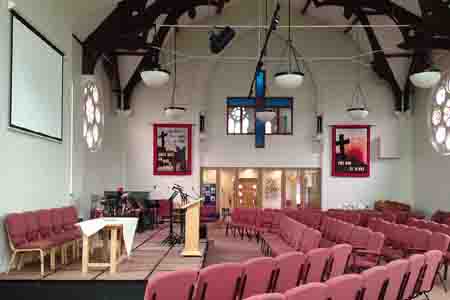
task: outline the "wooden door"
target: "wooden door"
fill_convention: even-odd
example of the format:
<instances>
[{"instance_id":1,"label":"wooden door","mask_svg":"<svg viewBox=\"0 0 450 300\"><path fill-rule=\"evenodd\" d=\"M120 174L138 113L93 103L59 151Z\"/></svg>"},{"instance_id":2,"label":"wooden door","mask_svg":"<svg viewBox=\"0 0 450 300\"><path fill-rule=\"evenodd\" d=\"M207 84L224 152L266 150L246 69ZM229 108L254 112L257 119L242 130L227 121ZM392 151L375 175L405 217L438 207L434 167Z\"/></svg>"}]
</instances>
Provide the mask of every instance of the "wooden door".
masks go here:
<instances>
[{"instance_id":1,"label":"wooden door","mask_svg":"<svg viewBox=\"0 0 450 300\"><path fill-rule=\"evenodd\" d=\"M258 206L257 201L258 181L255 177L255 179L251 179L243 178L244 179L239 179L238 190L238 201L239 207L244 208L255 208Z\"/></svg>"}]
</instances>

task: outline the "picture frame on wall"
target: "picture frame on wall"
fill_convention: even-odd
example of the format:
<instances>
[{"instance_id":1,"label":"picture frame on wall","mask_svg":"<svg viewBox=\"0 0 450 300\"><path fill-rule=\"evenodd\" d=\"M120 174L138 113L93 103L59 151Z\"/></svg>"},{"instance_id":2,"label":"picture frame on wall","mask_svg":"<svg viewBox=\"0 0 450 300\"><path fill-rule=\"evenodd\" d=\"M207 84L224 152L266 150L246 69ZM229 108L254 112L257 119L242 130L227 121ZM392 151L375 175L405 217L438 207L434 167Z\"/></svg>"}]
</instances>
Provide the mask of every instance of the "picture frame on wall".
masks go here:
<instances>
[{"instance_id":1,"label":"picture frame on wall","mask_svg":"<svg viewBox=\"0 0 450 300\"><path fill-rule=\"evenodd\" d=\"M154 124L153 133L153 174L156 176L188 176L192 175L192 125L186 124Z\"/></svg>"},{"instance_id":2,"label":"picture frame on wall","mask_svg":"<svg viewBox=\"0 0 450 300\"><path fill-rule=\"evenodd\" d=\"M370 153L370 141L371 127L368 125L338 125L332 127L331 151L332 155L332 176L337 177L370 177L370 164L371 160Z\"/></svg>"}]
</instances>

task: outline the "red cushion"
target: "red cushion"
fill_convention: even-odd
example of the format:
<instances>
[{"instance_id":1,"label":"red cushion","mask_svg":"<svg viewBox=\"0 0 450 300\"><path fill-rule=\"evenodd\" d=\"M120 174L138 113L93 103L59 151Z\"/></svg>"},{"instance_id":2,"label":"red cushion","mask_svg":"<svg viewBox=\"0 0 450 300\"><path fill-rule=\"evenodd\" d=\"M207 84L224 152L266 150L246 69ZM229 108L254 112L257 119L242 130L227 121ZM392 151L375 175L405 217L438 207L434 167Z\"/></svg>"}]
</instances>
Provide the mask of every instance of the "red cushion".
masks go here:
<instances>
[{"instance_id":1,"label":"red cushion","mask_svg":"<svg viewBox=\"0 0 450 300\"><path fill-rule=\"evenodd\" d=\"M53 235L50 239L50 241L57 244L61 244L69 242L75 240L73 232L67 231L69 232L63 232Z\"/></svg>"},{"instance_id":2,"label":"red cushion","mask_svg":"<svg viewBox=\"0 0 450 300\"><path fill-rule=\"evenodd\" d=\"M18 247L18 249L48 249L57 245L54 241L50 240L35 240L37 241L28 242Z\"/></svg>"},{"instance_id":3,"label":"red cushion","mask_svg":"<svg viewBox=\"0 0 450 300\"><path fill-rule=\"evenodd\" d=\"M7 216L5 221L6 223L8 232L10 236L12 242L15 247L19 247L19 246L24 244L27 243L26 234L27 230L26 229L26 225L25 218L23 214L18 214L14 213Z\"/></svg>"},{"instance_id":4,"label":"red cushion","mask_svg":"<svg viewBox=\"0 0 450 300\"><path fill-rule=\"evenodd\" d=\"M39 239L39 226L38 217L36 213L37 212L27 212L22 215L24 216L27 230L26 237L28 241L34 241Z\"/></svg>"},{"instance_id":5,"label":"red cushion","mask_svg":"<svg viewBox=\"0 0 450 300\"><path fill-rule=\"evenodd\" d=\"M52 228L51 211L49 210L41 210L36 212L38 219L40 237L46 239L52 236Z\"/></svg>"},{"instance_id":6,"label":"red cushion","mask_svg":"<svg viewBox=\"0 0 450 300\"><path fill-rule=\"evenodd\" d=\"M64 227L63 217L64 209L52 209L51 212L52 227L52 231L57 234L63 232L63 225Z\"/></svg>"}]
</instances>

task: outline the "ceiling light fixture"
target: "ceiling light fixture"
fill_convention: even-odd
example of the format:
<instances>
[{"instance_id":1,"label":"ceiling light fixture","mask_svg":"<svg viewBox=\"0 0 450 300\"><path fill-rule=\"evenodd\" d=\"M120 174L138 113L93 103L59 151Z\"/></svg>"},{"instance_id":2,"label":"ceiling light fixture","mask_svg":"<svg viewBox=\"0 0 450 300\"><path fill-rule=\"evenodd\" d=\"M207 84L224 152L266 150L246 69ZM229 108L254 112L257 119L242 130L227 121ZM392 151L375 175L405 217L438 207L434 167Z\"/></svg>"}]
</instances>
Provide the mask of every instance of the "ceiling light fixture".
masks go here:
<instances>
[{"instance_id":1,"label":"ceiling light fixture","mask_svg":"<svg viewBox=\"0 0 450 300\"><path fill-rule=\"evenodd\" d=\"M286 71L278 72L275 76L275 81L278 86L282 88L291 89L297 88L303 84L304 78L304 74L301 70L300 65L298 59L296 55L296 50L293 45L292 39L291 28L291 0L289 0L289 18L288 35L287 46L288 54L287 54L289 62L288 63L288 70ZM295 62L295 65L292 64L292 58Z\"/></svg>"},{"instance_id":2,"label":"ceiling light fixture","mask_svg":"<svg viewBox=\"0 0 450 300\"><path fill-rule=\"evenodd\" d=\"M151 87L156 88L161 87L167 84L170 78L170 72L161 68L160 66L156 66L141 72L141 77L144 83L149 87Z\"/></svg>"},{"instance_id":3,"label":"ceiling light fixture","mask_svg":"<svg viewBox=\"0 0 450 300\"><path fill-rule=\"evenodd\" d=\"M176 30L174 30L174 49L173 53L174 61L174 77L172 93L171 98L171 103L169 107L164 108L164 113L167 118L171 120L176 120L181 118L187 110L183 107L177 106L175 104L176 93L177 81L177 45Z\"/></svg>"},{"instance_id":4,"label":"ceiling light fixture","mask_svg":"<svg viewBox=\"0 0 450 300\"><path fill-rule=\"evenodd\" d=\"M272 121L276 116L276 113L272 110L267 109L265 110L260 112L256 112L256 118L261 121L265 123L268 122Z\"/></svg>"},{"instance_id":5,"label":"ceiling light fixture","mask_svg":"<svg viewBox=\"0 0 450 300\"><path fill-rule=\"evenodd\" d=\"M411 75L409 77L414 86L425 89L431 88L438 84L440 82L441 78L441 72L439 69L431 67L432 68L425 69L424 71L415 73Z\"/></svg>"}]
</instances>

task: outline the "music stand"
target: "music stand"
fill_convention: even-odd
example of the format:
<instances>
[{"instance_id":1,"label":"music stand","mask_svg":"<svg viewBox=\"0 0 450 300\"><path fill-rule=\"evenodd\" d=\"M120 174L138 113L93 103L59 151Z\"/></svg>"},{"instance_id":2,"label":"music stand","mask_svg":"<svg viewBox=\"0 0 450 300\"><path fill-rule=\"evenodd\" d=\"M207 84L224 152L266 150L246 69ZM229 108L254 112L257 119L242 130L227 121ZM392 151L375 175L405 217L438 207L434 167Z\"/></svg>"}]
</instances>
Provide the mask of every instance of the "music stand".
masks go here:
<instances>
[{"instance_id":1,"label":"music stand","mask_svg":"<svg viewBox=\"0 0 450 300\"><path fill-rule=\"evenodd\" d=\"M182 237L174 232L173 227L173 202L176 197L179 193L179 191L175 190L174 191L168 200L169 202L169 233L167 237L161 242L161 244L166 245L166 244L171 245L182 243Z\"/></svg>"}]
</instances>

